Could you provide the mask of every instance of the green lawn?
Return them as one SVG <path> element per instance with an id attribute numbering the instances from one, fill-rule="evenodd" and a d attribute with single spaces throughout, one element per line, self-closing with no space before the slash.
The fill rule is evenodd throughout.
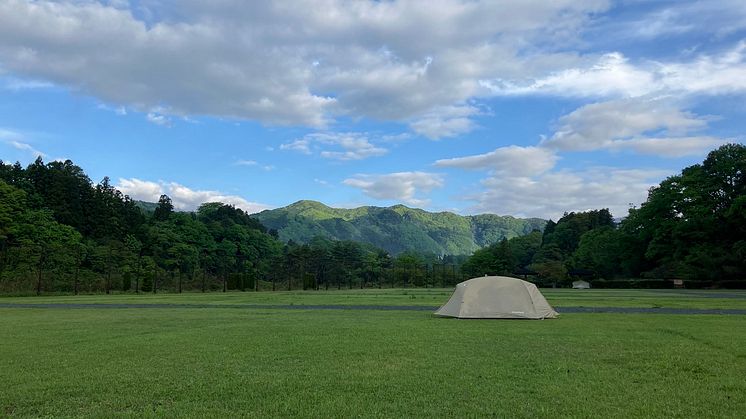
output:
<path id="1" fill-rule="evenodd" d="M 0 308 L 0 415 L 20 416 L 169 417 L 297 416 L 308 417 L 463 417 L 486 416 L 509 417 L 743 417 L 746 403 L 746 316 L 619 314 L 563 314 L 559 319 L 540 321 L 461 320 L 436 318 L 426 312 L 251 309 L 28 309 Z M 330 293 L 247 293 L 132 296 L 127 295 L 29 298 L 2 298 L 0 302 L 132 302 L 318 304 L 439 304 L 449 297 L 444 290 L 352 291 Z M 591 291 L 611 306 L 620 306 L 629 299 L 658 303 L 679 297 L 653 292 L 629 291 Z M 554 303 L 583 300 L 595 301 L 587 291 L 580 298 L 565 290 L 544 292 Z M 720 301 L 691 295 L 679 296 L 704 302 Z M 746 300 L 733 298 L 734 308 L 744 308 Z"/>

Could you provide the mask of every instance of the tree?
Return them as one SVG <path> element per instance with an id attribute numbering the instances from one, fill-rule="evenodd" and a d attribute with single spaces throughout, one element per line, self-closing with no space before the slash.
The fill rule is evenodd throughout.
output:
<path id="1" fill-rule="evenodd" d="M 171 199 L 166 195 L 164 194 L 159 197 L 158 205 L 155 210 L 153 214 L 153 218 L 158 221 L 164 221 L 168 220 L 172 213 L 174 208 Z"/>
<path id="2" fill-rule="evenodd" d="M 680 175 L 671 176 L 649 191 L 647 201 L 638 209 L 632 210 L 622 224 L 622 231 L 644 249 L 644 267 L 650 276 L 669 276 L 704 279 L 738 279 L 746 273 L 746 264 L 740 250 L 744 245 L 743 209 L 746 192 L 746 145 L 728 144 L 710 152 L 704 162 L 685 168 Z"/>
<path id="3" fill-rule="evenodd" d="M 571 257 L 569 263 L 573 268 L 591 270 L 598 276 L 609 279 L 616 275 L 620 270 L 621 258 L 623 254 L 622 249 L 622 241 L 621 234 L 613 228 L 608 226 L 604 226 L 587 232 L 582 236 L 578 248 Z"/>

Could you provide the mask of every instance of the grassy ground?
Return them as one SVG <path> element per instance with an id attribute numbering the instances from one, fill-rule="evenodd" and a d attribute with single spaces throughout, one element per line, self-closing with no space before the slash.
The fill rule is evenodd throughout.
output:
<path id="1" fill-rule="evenodd" d="M 407 305 L 438 306 L 444 303 L 452 293 L 452 289 L 365 289 L 317 291 L 245 292 L 227 292 L 168 294 L 128 294 L 64 296 L 16 297 L 0 297 L 0 302 L 11 303 L 139 303 L 214 304 L 286 304 L 309 305 Z M 746 291 L 727 290 L 596 290 L 544 289 L 541 291 L 551 304 L 558 307 L 578 306 L 583 307 L 644 307 L 649 308 L 660 307 L 679 308 L 746 309 Z"/>
<path id="2" fill-rule="evenodd" d="M 434 318 L 429 313 L 405 311 L 351 311 L 252 309 L 124 309 L 116 310 L 0 309 L 0 415 L 19 416 L 171 417 L 284 416 L 323 417 L 426 417 L 487 416 L 510 417 L 743 417 L 746 401 L 746 316 L 618 314 L 564 314 L 558 320 L 530 321 L 461 320 Z M 133 302 L 164 300 L 159 302 L 299 303 L 399 304 L 437 305 L 447 299 L 442 290 L 372 291 L 361 292 L 256 294 L 243 293 L 134 297 Z M 593 291 L 611 307 L 633 298 L 660 304 L 678 296 L 652 292 L 624 291 Z M 101 303 L 133 296 L 78 296 L 76 301 Z M 563 290 L 544 293 L 555 303 L 579 299 Z M 1 302 L 63 302 L 67 297 L 35 299 L 5 299 Z M 705 302 L 720 301 L 686 294 L 682 298 Z M 742 309 L 746 304 L 743 298 L 730 298 Z"/>

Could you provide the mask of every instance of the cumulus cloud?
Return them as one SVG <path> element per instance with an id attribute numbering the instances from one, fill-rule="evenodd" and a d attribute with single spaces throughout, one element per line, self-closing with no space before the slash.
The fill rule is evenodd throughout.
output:
<path id="1" fill-rule="evenodd" d="M 630 64 L 627 58 L 620 53 L 615 52 L 602 55 L 594 62 L 589 63 L 586 67 L 571 68 L 558 71 L 544 77 L 529 82 L 505 80 L 483 80 L 480 84 L 497 94 L 506 95 L 548 94 L 567 96 L 592 97 L 605 96 L 617 96 L 631 97 L 644 95 L 658 89 L 655 74 Z"/>
<path id="2" fill-rule="evenodd" d="M 136 178 L 124 179 L 126 178 L 119 178 L 118 184 L 114 186 L 124 194 L 129 196 L 134 199 L 150 202 L 157 202 L 160 196 L 165 193 L 164 182 L 157 183 L 159 182 L 144 181 Z"/>
<path id="3" fill-rule="evenodd" d="M 471 117 L 479 113 L 478 108 L 471 106 L 447 106 L 437 108 L 410 122 L 410 127 L 414 132 L 427 138 L 435 140 L 446 137 L 452 137 L 467 133 L 471 131 L 476 127 Z"/>
<path id="4" fill-rule="evenodd" d="M 364 174 L 359 174 L 353 177 L 344 180 L 343 184 L 360 189 L 368 196 L 380 200 L 391 200 L 405 203 L 416 206 L 427 206 L 430 202 L 430 200 L 420 195 L 428 193 L 433 189 L 442 187 L 444 183 L 443 177 L 437 173 L 419 172 L 397 172 L 399 173 L 382 174 L 378 175 Z"/>
<path id="5" fill-rule="evenodd" d="M 644 154 L 652 154 L 665 157 L 679 157 L 689 155 L 699 155 L 728 141 L 709 136 L 690 136 L 686 134 L 704 129 L 712 118 L 699 116 L 680 109 L 677 103 L 668 99 L 633 98 L 608 101 L 585 105 L 559 119 L 559 127 L 551 137 L 542 141 L 542 145 L 553 149 L 565 151 L 584 151 L 601 149 L 620 150 L 629 150 Z"/>
<path id="6" fill-rule="evenodd" d="M 746 41 L 741 41 L 734 47 L 718 55 L 701 54 L 690 62 L 681 63 L 675 62 L 662 64 L 659 69 L 661 83 L 669 90 L 693 94 L 710 95 L 738 93 L 746 92 Z"/>
<path id="7" fill-rule="evenodd" d="M 170 197 L 175 208 L 179 210 L 188 211 L 196 210 L 202 203 L 211 202 L 220 202 L 240 208 L 249 213 L 254 213 L 271 208 L 264 204 L 251 202 L 237 195 L 229 195 L 218 191 L 206 190 L 195 190 L 175 182 L 154 182 L 133 178 L 127 179 L 121 177 L 115 187 L 123 193 L 134 199 L 156 203 L 161 195 L 165 194 Z"/>
<path id="8" fill-rule="evenodd" d="M 534 177 L 516 177 L 492 176 L 483 181 L 483 191 L 464 198 L 474 201 L 475 205 L 470 209 L 475 212 L 488 212 L 526 217 L 550 218 L 556 220 L 565 212 L 607 208 L 617 217 L 626 216 L 630 204 L 637 205 L 645 201 L 648 189 L 659 182 L 668 173 L 658 170 L 625 170 L 610 168 L 596 168 L 585 171 L 560 171 L 550 172 Z"/>
<path id="9" fill-rule="evenodd" d="M 484 154 L 447 159 L 442 159 L 435 162 L 435 166 L 442 167 L 452 167 L 473 170 L 487 169 L 495 173 L 499 173 L 511 176 L 528 176 L 540 174 L 554 167 L 558 158 L 553 151 L 545 148 L 535 147 L 506 146 Z"/>
<path id="10" fill-rule="evenodd" d="M 322 157 L 330 159 L 343 160 L 360 160 L 376 156 L 380 156 L 386 154 L 389 150 L 377 146 L 371 143 L 367 134 L 350 132 L 346 133 L 322 132 L 308 134 L 303 137 L 281 145 L 280 150 L 290 150 L 310 155 L 316 152 Z"/>
<path id="11" fill-rule="evenodd" d="M 512 78 L 525 74 L 538 77 L 557 63 L 577 62 L 575 54 L 551 52 L 575 37 L 593 14 L 608 9 L 607 0 L 507 0 L 499 3 L 438 0 L 427 7 L 407 1 L 365 2 L 299 0 L 279 2 L 220 1 L 146 2 L 41 1 L 7 0 L 0 3 L 0 62 L 6 71 L 30 79 L 50 82 L 92 95 L 115 106 L 123 105 L 146 113 L 157 106 L 168 106 L 168 116 L 204 115 L 321 127 L 340 115 L 411 122 L 433 110 L 458 104 L 488 91 L 479 85 L 479 79 Z M 439 130 L 433 130 L 434 118 L 414 122 L 414 128 L 431 137 L 453 135 L 471 128 L 466 116 L 443 119 Z"/>
<path id="12" fill-rule="evenodd" d="M 480 81 L 481 86 L 497 95 L 552 95 L 576 97 L 613 97 L 630 98 L 654 95 L 714 95 L 746 92 L 746 41 L 742 41 L 730 49 L 718 54 L 701 54 L 687 61 L 677 61 L 661 62 L 645 60 L 637 63 L 630 63 L 628 58 L 618 52 L 604 54 L 594 60 L 591 56 L 583 58 L 585 65 L 560 69 L 555 68 L 547 75 L 537 78 L 510 78 L 484 79 Z"/>

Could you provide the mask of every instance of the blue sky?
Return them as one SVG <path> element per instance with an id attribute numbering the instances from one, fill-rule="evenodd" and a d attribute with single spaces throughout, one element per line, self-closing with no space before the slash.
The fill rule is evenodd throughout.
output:
<path id="1" fill-rule="evenodd" d="M 186 0 L 176 3 L 161 0 L 55 1 L 4 0 L 0 5 L 0 159 L 27 164 L 40 155 L 46 160 L 70 159 L 85 169 L 95 183 L 108 175 L 117 187 L 134 198 L 153 201 L 166 192 L 180 209 L 192 209 L 205 201 L 227 201 L 251 212 L 286 205 L 300 199 L 315 199 L 332 206 L 389 205 L 398 203 L 430 210 L 556 218 L 564 212 L 609 207 L 616 217 L 645 200 L 648 187 L 704 158 L 709 151 L 727 142 L 743 143 L 746 133 L 746 3 L 734 0 L 704 1 L 507 0 L 498 2 L 444 0 L 424 1 L 349 2 L 340 0 L 264 2 Z"/>

